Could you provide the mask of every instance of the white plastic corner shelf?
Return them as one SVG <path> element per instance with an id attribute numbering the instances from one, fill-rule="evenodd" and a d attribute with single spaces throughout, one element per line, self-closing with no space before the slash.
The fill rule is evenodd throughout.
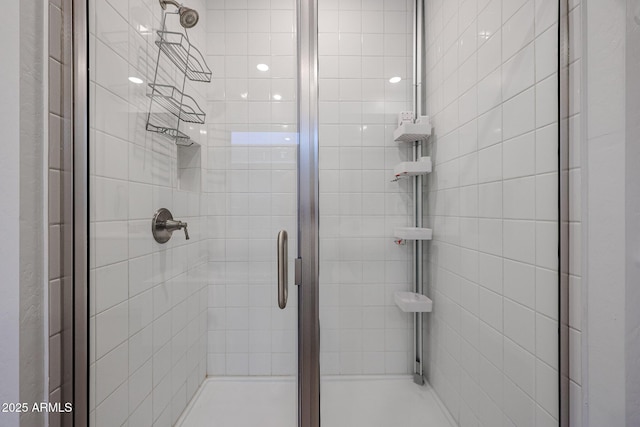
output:
<path id="1" fill-rule="evenodd" d="M 432 132 L 432 127 L 428 116 L 425 116 L 420 123 L 405 123 L 398 126 L 394 132 L 394 140 L 399 143 L 424 141 L 428 139 Z M 397 165 L 394 169 L 394 176 L 397 178 L 405 176 L 415 176 L 429 174 L 432 170 L 432 165 L 430 157 L 422 157 L 417 161 L 407 162 L 403 162 Z"/>
<path id="2" fill-rule="evenodd" d="M 421 157 L 418 161 L 402 162 L 395 166 L 394 171 L 394 175 L 396 178 L 404 176 L 412 176 L 425 175 L 432 172 L 432 168 L 431 157 Z"/>
<path id="3" fill-rule="evenodd" d="M 395 141 L 418 141 L 427 139 L 431 132 L 431 126 L 429 120 L 425 123 L 415 124 L 404 124 L 397 128 L 394 134 Z M 415 176 L 429 174 L 432 170 L 432 163 L 430 157 L 421 157 L 418 161 L 412 162 L 403 162 L 397 165 L 394 169 L 394 173 L 396 177 L 405 176 Z M 427 228 L 405 227 L 396 229 L 394 232 L 396 238 L 404 240 L 432 240 L 432 230 Z"/>
<path id="4" fill-rule="evenodd" d="M 427 228 L 407 227 L 402 227 L 394 230 L 394 236 L 399 239 L 406 240 L 432 240 L 432 229 Z"/>
<path id="5" fill-rule="evenodd" d="M 428 118 L 419 123 L 406 123 L 398 126 L 394 132 L 394 140 L 399 143 L 406 142 L 410 142 L 423 141 L 429 138 L 432 132 L 432 127 L 429 119 Z"/>
<path id="6" fill-rule="evenodd" d="M 427 297 L 423 295 L 412 292 L 396 292 L 394 295 L 394 300 L 397 306 L 404 312 L 431 312 L 433 308 L 433 304 L 432 300 Z"/>
<path id="7" fill-rule="evenodd" d="M 411 142 L 424 141 L 430 137 L 432 129 L 429 119 L 420 123 L 408 123 L 400 125 L 394 132 L 394 140 L 399 143 L 404 142 Z M 404 312 L 431 312 L 433 307 L 433 301 L 426 296 L 412 292 L 396 292 L 394 295 L 394 300 L 397 306 Z M 405 176 L 415 176 L 429 174 L 432 170 L 432 165 L 430 157 L 423 157 L 415 162 L 403 162 L 397 165 L 394 169 L 394 173 L 396 177 Z M 432 240 L 432 230 L 426 228 L 404 227 L 394 230 L 394 234 L 396 238 L 406 240 Z"/>

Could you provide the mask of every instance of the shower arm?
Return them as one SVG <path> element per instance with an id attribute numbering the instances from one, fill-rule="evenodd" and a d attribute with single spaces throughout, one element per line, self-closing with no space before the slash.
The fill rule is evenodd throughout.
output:
<path id="1" fill-rule="evenodd" d="M 159 0 L 161 6 L 163 10 L 166 10 L 167 4 L 170 4 L 174 6 L 178 9 L 179 9 L 183 6 L 181 4 L 174 0 Z"/>

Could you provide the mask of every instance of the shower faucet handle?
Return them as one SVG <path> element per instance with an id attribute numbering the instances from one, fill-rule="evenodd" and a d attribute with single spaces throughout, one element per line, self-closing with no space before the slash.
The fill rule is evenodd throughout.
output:
<path id="1" fill-rule="evenodd" d="M 155 240 L 159 243 L 166 243 L 171 237 L 173 232 L 182 229 L 184 230 L 186 240 L 190 239 L 188 231 L 188 223 L 181 221 L 174 220 L 170 211 L 165 208 L 160 208 L 155 214 L 152 220 L 152 233 Z"/>
<path id="2" fill-rule="evenodd" d="M 188 224 L 187 222 L 172 220 L 166 220 L 165 225 L 166 229 L 171 232 L 179 230 L 184 229 L 185 236 L 186 240 L 190 239 L 188 232 Z"/>

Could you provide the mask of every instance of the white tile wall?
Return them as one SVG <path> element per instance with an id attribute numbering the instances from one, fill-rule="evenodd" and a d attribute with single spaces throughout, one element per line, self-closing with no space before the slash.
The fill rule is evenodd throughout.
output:
<path id="1" fill-rule="evenodd" d="M 427 249 L 428 294 L 434 301 L 434 312 L 426 319 L 429 380 L 459 425 L 552 425 L 557 422 L 557 215 L 557 126 L 555 113 L 557 109 L 557 3 L 550 0 L 469 0 L 455 1 L 430 0 L 426 2 L 427 30 L 426 103 L 435 131 L 428 145 L 435 165 L 425 190 L 427 203 L 426 222 L 434 228 L 434 239 Z"/>
<path id="2" fill-rule="evenodd" d="M 207 62 L 213 66 L 213 84 L 207 88 L 207 177 L 202 184 L 207 196 L 208 251 L 208 330 L 207 371 L 208 375 L 293 375 L 297 368 L 296 350 L 297 296 L 291 273 L 287 309 L 281 310 L 277 307 L 276 258 L 276 236 L 280 229 L 288 230 L 290 262 L 296 257 L 297 226 L 296 185 L 297 127 L 296 96 L 295 2 L 291 0 L 262 2 L 207 0 Z M 258 63 L 270 67 L 265 71 L 257 70 Z"/>
<path id="3" fill-rule="evenodd" d="M 90 8 L 91 114 L 90 162 L 91 180 L 91 309 L 90 388 L 91 426 L 135 425 L 169 426 L 174 423 L 206 375 L 207 271 L 206 197 L 201 193 L 201 162 L 206 162 L 207 149 L 179 151 L 171 141 L 145 130 L 148 109 L 147 84 L 153 79 L 157 52 L 155 30 L 160 29 L 161 9 L 157 4 L 141 1 L 94 0 Z M 154 241 L 149 230 L 149 222 L 155 210 L 162 207 L 170 209 L 176 219 L 188 221 L 191 240 L 187 241 L 178 231 L 167 244 L 161 245 Z M 191 40 L 205 50 L 206 8 L 201 0 L 190 4 L 201 12 L 201 21 L 190 34 Z M 161 65 L 161 76 L 173 84 L 183 85 L 179 73 L 165 60 Z M 205 84 L 188 82 L 186 91 L 204 105 Z M 202 132 L 206 127 L 184 128 L 198 142 L 203 142 Z M 136 86 L 127 79 L 131 76 L 140 77 L 145 83 Z M 168 20 L 171 29 L 177 22 Z"/>
<path id="4" fill-rule="evenodd" d="M 410 372 L 411 332 L 411 316 L 400 311 L 393 302 L 393 292 L 411 289 L 409 274 L 411 253 L 410 246 L 394 245 L 393 228 L 409 225 L 411 208 L 409 181 L 392 182 L 393 168 L 398 162 L 409 159 L 409 148 L 395 143 L 392 137 L 398 112 L 411 109 L 411 29 L 412 3 L 404 0 L 379 2 L 342 0 L 336 1 L 321 0 L 319 4 L 320 212 L 320 285 L 321 373 L 326 374 L 404 374 Z M 397 76 L 403 79 L 393 85 L 388 79 Z"/>

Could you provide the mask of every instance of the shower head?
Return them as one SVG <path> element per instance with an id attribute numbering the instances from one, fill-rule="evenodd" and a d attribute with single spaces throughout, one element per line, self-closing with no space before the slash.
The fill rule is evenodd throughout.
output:
<path id="1" fill-rule="evenodd" d="M 185 7 L 181 7 L 179 10 L 180 20 L 181 25 L 185 28 L 191 28 L 195 26 L 198 22 L 199 18 L 199 14 L 196 10 Z"/>
<path id="2" fill-rule="evenodd" d="M 180 17 L 180 24 L 185 28 L 193 28 L 197 24 L 199 19 L 199 15 L 197 11 L 193 9 L 184 6 L 180 4 L 174 0 L 159 0 L 161 6 L 163 10 L 166 10 L 167 4 L 170 4 L 174 6 L 178 9 L 178 13 Z"/>

